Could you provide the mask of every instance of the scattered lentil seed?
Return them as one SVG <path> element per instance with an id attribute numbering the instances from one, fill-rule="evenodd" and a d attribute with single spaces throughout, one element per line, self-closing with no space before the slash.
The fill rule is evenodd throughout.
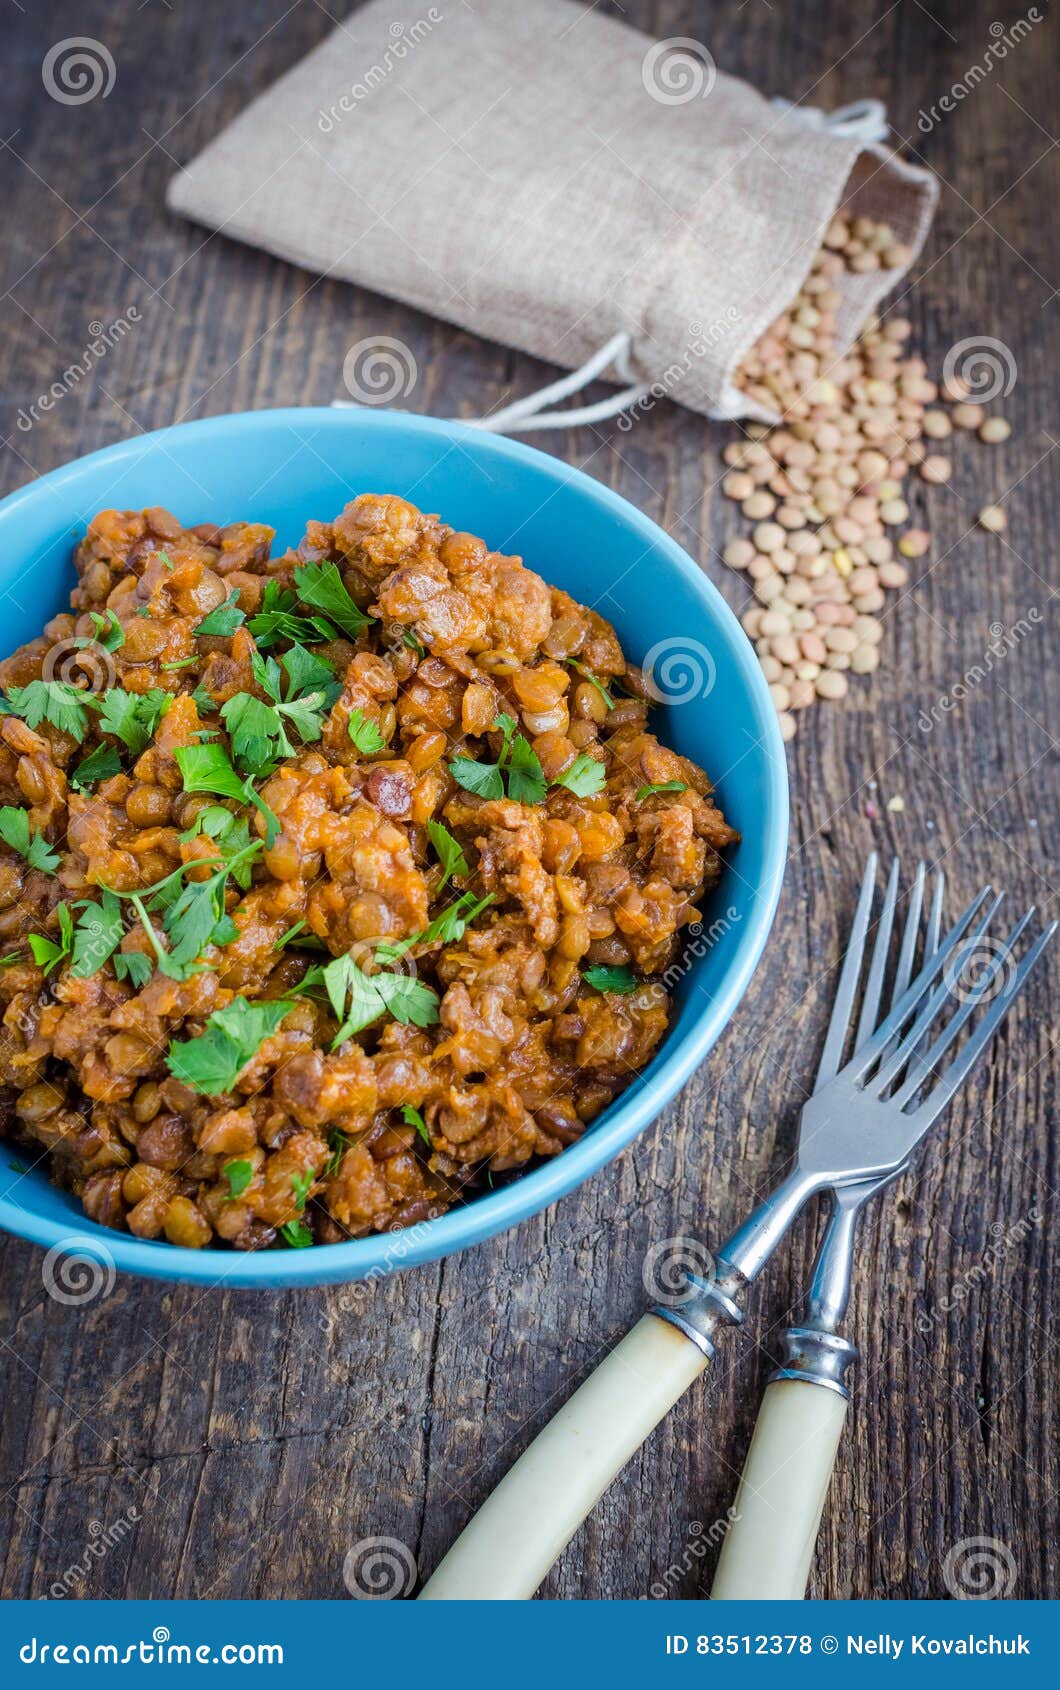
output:
<path id="1" fill-rule="evenodd" d="M 1006 418 L 998 416 L 985 419 L 978 431 L 979 439 L 985 443 L 991 444 L 1000 443 L 1008 439 L 1012 433 L 1011 425 Z"/>
<path id="2" fill-rule="evenodd" d="M 939 455 L 930 455 L 923 460 L 919 472 L 924 481 L 933 484 L 943 484 L 949 481 L 952 475 L 952 463 L 949 458 Z"/>
<path id="3" fill-rule="evenodd" d="M 978 514 L 977 521 L 980 526 L 988 531 L 995 533 L 1003 533 L 1007 526 L 1007 516 L 1001 507 L 993 505 L 982 508 Z"/>
<path id="4" fill-rule="evenodd" d="M 985 413 L 982 406 L 974 403 L 959 403 L 953 408 L 952 421 L 957 428 L 968 430 L 977 430 L 984 421 Z"/>

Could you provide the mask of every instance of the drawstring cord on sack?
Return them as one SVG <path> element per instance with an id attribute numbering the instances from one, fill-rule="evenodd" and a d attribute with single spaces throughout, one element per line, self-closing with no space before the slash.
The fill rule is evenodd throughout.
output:
<path id="1" fill-rule="evenodd" d="M 484 431 L 511 434 L 550 431 L 606 421 L 635 405 L 652 391 L 653 382 L 635 381 L 631 367 L 632 337 L 628 331 L 619 331 L 571 373 L 485 417 L 454 419 Z M 889 132 L 886 110 L 881 100 L 867 99 L 853 102 L 830 112 L 775 97 L 770 103 L 783 116 L 803 126 L 870 143 L 883 142 Z M 629 384 L 617 393 L 594 404 L 567 410 L 547 410 L 548 406 L 580 392 L 613 365 L 619 379 Z M 335 401 L 336 405 L 347 405 L 349 401 Z"/>

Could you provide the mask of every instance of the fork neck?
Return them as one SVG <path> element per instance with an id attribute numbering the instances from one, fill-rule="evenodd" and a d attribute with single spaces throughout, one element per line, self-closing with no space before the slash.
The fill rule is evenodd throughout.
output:
<path id="1" fill-rule="evenodd" d="M 796 1167 L 719 1250 L 717 1261 L 717 1280 L 725 1285 L 732 1278 L 732 1289 L 755 1280 L 807 1200 L 824 1186 L 821 1178 Z"/>

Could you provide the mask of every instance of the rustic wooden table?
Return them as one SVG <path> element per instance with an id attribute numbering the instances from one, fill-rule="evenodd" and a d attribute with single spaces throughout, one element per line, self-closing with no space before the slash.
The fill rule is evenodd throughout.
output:
<path id="1" fill-rule="evenodd" d="M 868 848 L 944 865 L 957 901 L 987 877 L 1054 915 L 1055 667 L 1047 646 L 1056 517 L 1055 368 L 1060 277 L 1054 17 L 983 77 L 968 75 L 997 33 L 993 0 L 867 0 L 774 7 L 766 0 L 629 0 L 606 8 L 655 33 L 706 39 L 719 62 L 765 89 L 827 106 L 874 94 L 944 183 L 938 222 L 904 307 L 932 369 L 962 336 L 995 335 L 1017 358 L 1012 441 L 990 452 L 958 445 L 954 486 L 916 493 L 937 548 L 887 617 L 883 668 L 841 705 L 818 708 L 789 752 L 793 805 L 787 880 L 771 945 L 742 1007 L 703 1071 L 632 1150 L 557 1207 L 467 1254 L 369 1287 L 259 1295 L 120 1281 L 109 1298 L 77 1310 L 44 1295 L 39 1250 L 5 1238 L 1 1287 L 3 1595 L 43 1596 L 67 1573 L 70 1593 L 99 1597 L 343 1597 L 343 1557 L 366 1537 L 399 1538 L 427 1573 L 518 1451 L 642 1306 L 641 1265 L 649 1241 L 727 1228 L 783 1165 L 828 1008 L 821 992 Z M 423 376 L 410 405 L 442 415 L 484 409 L 550 378 L 552 370 L 341 283 L 323 280 L 167 216 L 162 199 L 169 174 L 332 27 L 324 3 L 252 0 L 233 6 L 41 2 L 8 8 L 3 137 L 2 490 L 103 444 L 186 417 L 341 397 L 344 351 L 368 333 L 397 334 L 413 348 Z M 947 1551 L 965 1538 L 997 1539 L 1011 1561 L 1015 1596 L 1060 1595 L 1056 1223 L 1049 978 L 1043 979 L 935 1140 L 864 1225 L 853 1324 L 865 1359 L 814 1566 L 813 1593 L 828 1597 L 941 1596 Z M 748 1335 L 729 1344 L 709 1383 L 681 1404 L 613 1487 L 543 1587 L 547 1597 L 704 1596 L 714 1568 L 709 1528 L 728 1508 L 776 1337 L 808 1269 L 813 1239 L 804 1227 L 755 1295 Z M 726 430 L 663 403 L 628 435 L 609 425 L 546 441 L 679 535 L 737 609 L 746 588 L 717 558 L 733 517 L 714 491 Z M 46 94 L 40 67 L 50 46 L 76 31 L 106 44 L 119 73 L 110 98 L 67 108 Z M 982 658 L 994 622 L 1011 626 L 1036 609 L 1033 633 L 928 733 L 917 719 Z M 136 306 L 142 322 L 28 429 L 18 421 L 104 325 Z M 978 505 L 1002 494 L 1011 519 L 1004 541 L 965 531 Z M 958 82 L 971 90 L 925 137 L 917 115 Z"/>

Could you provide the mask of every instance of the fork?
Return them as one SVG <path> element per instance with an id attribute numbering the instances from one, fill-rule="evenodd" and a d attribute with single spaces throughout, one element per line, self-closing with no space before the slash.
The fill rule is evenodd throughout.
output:
<path id="1" fill-rule="evenodd" d="M 832 1212 L 820 1245 L 800 1318 L 785 1333 L 781 1343 L 782 1362 L 767 1384 L 711 1591 L 712 1599 L 797 1599 L 804 1595 L 814 1546 L 849 1401 L 846 1374 L 858 1355 L 855 1346 L 837 1332 L 848 1304 L 857 1218 L 865 1204 L 898 1176 L 896 1172 L 870 1182 L 832 1189 Z M 862 969 L 876 878 L 875 852 L 868 860 L 814 1089 L 818 1092 L 836 1073 L 848 1035 Z M 874 1030 L 897 904 L 899 862 L 892 864 L 876 932 L 854 1044 L 858 1050 Z M 924 896 L 925 866 L 920 863 L 913 881 L 891 997 L 892 1007 L 908 986 L 915 957 Z M 938 947 L 945 882 L 940 870 L 936 875 L 922 958 L 927 963 Z M 804 1383 L 818 1387 L 813 1393 L 793 1388 Z"/>
<path id="2" fill-rule="evenodd" d="M 1055 924 L 1039 935 L 932 1089 L 915 1101 L 997 973 L 974 987 L 926 1050 L 923 1044 L 948 1000 L 953 1001 L 952 984 L 983 939 L 1000 903 L 987 886 L 976 895 L 875 1029 L 875 1006 L 847 1063 L 840 1067 L 850 1005 L 834 1038 L 829 1032 L 821 1065 L 829 1075 L 802 1107 L 795 1167 L 718 1252 L 711 1277 L 689 1276 L 689 1296 L 678 1304 L 655 1307 L 623 1338 L 528 1447 L 468 1525 L 419 1595 L 421 1599 L 528 1599 L 615 1476 L 712 1359 L 718 1329 L 743 1322 L 742 1299 L 807 1201 L 818 1192 L 884 1183 L 900 1171 L 985 1049 L 1055 931 Z M 1029 918 L 1029 911 L 994 954 L 1002 967 Z M 874 991 L 878 1008 L 886 953 L 882 952 Z"/>

